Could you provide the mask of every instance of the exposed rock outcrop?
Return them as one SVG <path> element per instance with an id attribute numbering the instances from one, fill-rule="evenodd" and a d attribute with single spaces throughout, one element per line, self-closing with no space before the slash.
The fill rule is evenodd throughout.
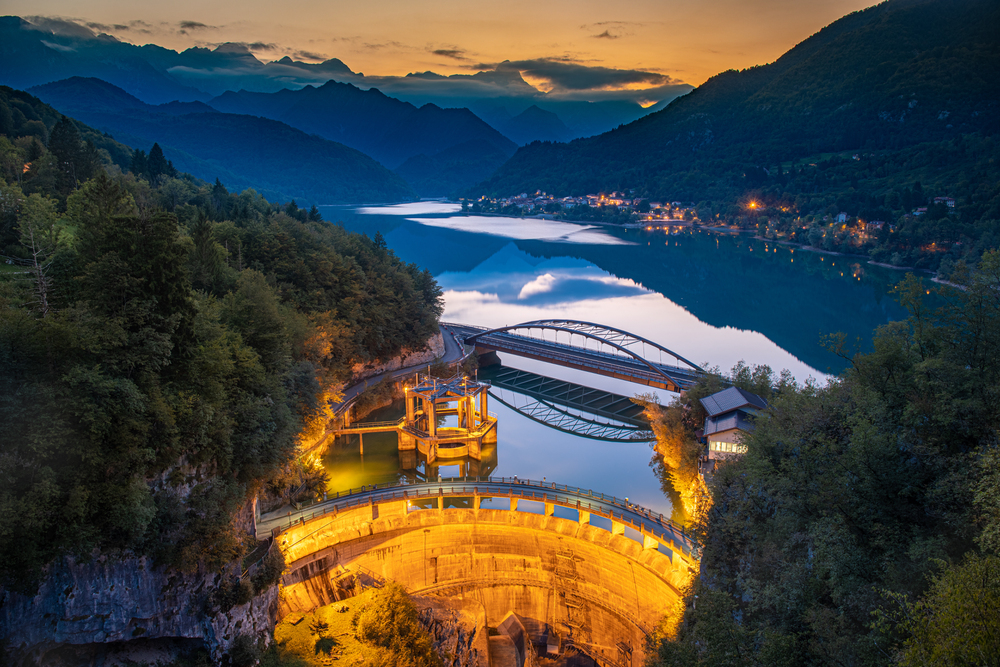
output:
<path id="1" fill-rule="evenodd" d="M 413 600 L 420 611 L 420 621 L 433 638 L 435 649 L 441 657 L 446 667 L 486 667 L 490 664 L 488 644 L 488 631 L 486 627 L 485 614 L 481 604 L 460 598 L 450 599 L 427 596 L 414 596 Z"/>
<path id="2" fill-rule="evenodd" d="M 410 367 L 422 364 L 432 364 L 445 353 L 445 345 L 442 333 L 438 332 L 429 338 L 424 348 L 416 351 L 407 349 L 402 350 L 398 355 L 381 364 L 356 364 L 352 369 L 352 384 L 373 377 L 388 371 L 395 371 L 405 367 Z"/>
<path id="3" fill-rule="evenodd" d="M 154 567 L 146 558 L 117 559 L 103 556 L 82 564 L 69 557 L 53 565 L 35 595 L 29 596 L 0 590 L 0 636 L 5 639 L 7 651 L 14 664 L 29 665 L 79 664 L 81 656 L 120 651 L 127 645 L 146 645 L 160 650 L 172 642 L 177 646 L 204 646 L 216 662 L 227 652 L 239 636 L 246 635 L 269 642 L 273 632 L 278 606 L 278 586 L 271 585 L 247 602 L 213 615 L 208 601 L 225 575 L 203 571 L 191 574 Z"/>

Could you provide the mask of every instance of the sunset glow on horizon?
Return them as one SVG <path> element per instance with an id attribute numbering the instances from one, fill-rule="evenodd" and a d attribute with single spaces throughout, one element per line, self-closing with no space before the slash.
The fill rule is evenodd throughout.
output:
<path id="1" fill-rule="evenodd" d="M 3 14 L 67 20 L 134 44 L 155 44 L 177 50 L 198 46 L 211 48 L 230 41 L 247 45 L 260 61 L 269 62 L 286 56 L 309 63 L 337 57 L 353 70 L 369 76 L 397 76 L 428 71 L 443 75 L 467 74 L 494 69 L 499 62 L 512 61 L 525 79 L 539 90 L 636 90 L 681 83 L 698 85 L 718 72 L 767 63 L 841 16 L 872 4 L 872 0 L 824 0 L 806 3 L 772 0 L 745 2 L 734 0 L 633 0 L 612 5 L 594 0 L 472 3 L 455 0 L 390 0 L 366 3 L 299 1 L 278 3 L 249 0 L 240 3 L 179 1 L 168 3 L 114 0 L 5 0 Z M 561 65 L 576 67 L 581 74 L 575 80 L 548 70 Z"/>

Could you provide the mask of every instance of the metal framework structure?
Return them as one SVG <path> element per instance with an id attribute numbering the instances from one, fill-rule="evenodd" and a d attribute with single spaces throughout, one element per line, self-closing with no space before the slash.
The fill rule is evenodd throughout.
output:
<path id="1" fill-rule="evenodd" d="M 704 371 L 694 363 L 660 344 L 627 331 L 591 322 L 559 319 L 533 321 L 486 330 L 462 325 L 451 325 L 463 334 L 465 344 L 496 349 L 638 382 L 680 391 L 690 386 Z M 564 342 L 559 340 L 560 334 L 565 334 L 568 340 Z M 648 356 L 658 355 L 658 361 L 651 361 Z M 547 332 L 553 332 L 552 340 L 545 337 Z"/>
<path id="2" fill-rule="evenodd" d="M 602 390 L 544 376 L 524 370 L 499 366 L 493 366 L 485 368 L 481 376 L 490 381 L 494 388 L 498 387 L 536 398 L 540 400 L 577 410 L 600 417 L 620 421 L 633 426 L 647 426 L 647 421 L 643 413 L 643 408 L 628 397 Z"/>
<path id="3" fill-rule="evenodd" d="M 496 390 L 491 390 L 490 395 L 505 406 L 532 420 L 559 431 L 591 439 L 609 442 L 651 442 L 656 438 L 648 427 L 610 421 L 603 421 L 582 415 L 575 414 L 552 403 L 521 394 L 525 401 L 520 402 L 512 398 L 506 398 Z"/>

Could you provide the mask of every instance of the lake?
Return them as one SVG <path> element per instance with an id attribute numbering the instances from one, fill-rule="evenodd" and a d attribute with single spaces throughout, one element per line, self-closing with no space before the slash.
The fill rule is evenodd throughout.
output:
<path id="1" fill-rule="evenodd" d="M 678 228 L 667 230 L 629 229 L 545 220 L 463 215 L 458 204 L 420 202 L 393 206 L 359 208 L 324 207 L 323 218 L 370 236 L 380 232 L 396 256 L 431 270 L 445 293 L 443 321 L 497 327 L 541 319 L 561 318 L 601 323 L 645 337 L 707 368 L 731 369 L 737 362 L 768 365 L 777 372 L 788 368 L 800 383 L 811 378 L 823 384 L 848 363 L 822 347 L 821 336 L 840 331 L 866 348 L 876 327 L 907 315 L 888 293 L 904 273 L 867 264 L 862 258 L 817 253 L 744 235 Z M 489 474 L 555 481 L 611 493 L 682 520 L 668 478 L 647 442 L 601 442 L 553 429 L 493 400 L 490 407 L 499 417 L 498 444 L 487 460 L 437 468 L 421 462 L 401 462 L 395 448 L 395 435 L 365 436 L 365 455 L 361 458 L 355 440 L 333 447 L 326 459 L 333 491 L 427 475 Z M 503 365 L 631 396 L 652 391 L 648 387 L 501 354 Z M 372 415 L 371 420 L 396 418 L 403 410 L 399 404 Z M 513 406 L 531 399 L 503 392 Z M 655 391 L 663 404 L 672 399 L 668 392 Z"/>

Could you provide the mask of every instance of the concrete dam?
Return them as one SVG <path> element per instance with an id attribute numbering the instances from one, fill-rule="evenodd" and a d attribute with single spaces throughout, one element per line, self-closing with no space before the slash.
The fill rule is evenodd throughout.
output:
<path id="1" fill-rule="evenodd" d="M 462 478 L 417 484 L 367 488 L 258 525 L 258 529 L 273 532 L 287 559 L 281 614 L 304 612 L 347 596 L 359 580 L 373 586 L 386 579 L 400 583 L 413 595 L 449 597 L 478 605 L 488 627 L 497 627 L 512 612 L 518 616 L 534 645 L 572 645 L 604 665 L 643 665 L 646 639 L 675 607 L 683 589 L 697 570 L 697 547 L 687 533 L 669 519 L 619 499 L 591 491 L 549 483 L 503 478 L 476 480 Z M 492 499 L 490 508 L 481 506 L 486 498 Z"/>

